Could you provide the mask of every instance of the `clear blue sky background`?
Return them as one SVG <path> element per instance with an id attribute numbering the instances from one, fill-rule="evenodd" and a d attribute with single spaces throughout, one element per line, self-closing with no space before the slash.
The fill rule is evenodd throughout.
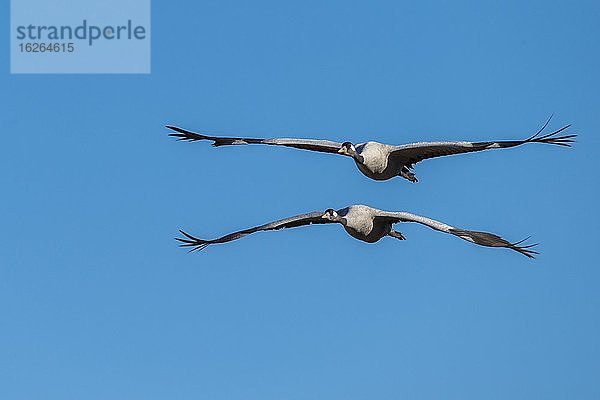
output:
<path id="1" fill-rule="evenodd" d="M 151 75 L 9 75 L 8 38 L 0 42 L 4 70 L 0 76 L 0 105 L 3 130 L 0 159 L 1 205 L 0 256 L 0 397 L 4 399 L 507 399 L 596 399 L 600 397 L 600 267 L 597 262 L 599 181 L 598 174 L 600 7 L 596 1 L 463 2 L 227 1 L 213 2 L 153 1 Z M 213 149 L 206 143 L 178 143 L 167 137 L 165 123 L 233 135 L 315 137 L 357 141 L 372 139 L 390 143 L 445 139 L 485 140 L 525 138 L 553 112 L 552 129 L 571 122 L 580 141 L 571 149 L 539 145 L 434 160 L 417 165 L 418 185 L 399 179 L 376 183 L 360 175 L 350 159 L 296 150 L 254 147 Z M 532 234 L 542 254 L 535 262 L 511 251 L 479 247 L 416 225 L 401 226 L 407 242 L 387 238 L 372 246 L 352 239 L 338 226 L 321 226 L 265 233 L 189 255 L 173 241 L 179 227 L 206 238 L 306 211 L 356 204 L 420 213 L 461 227 L 496 232 L 513 241 Z M 8 5 L 3 5 L 1 19 L 8 26 Z"/>

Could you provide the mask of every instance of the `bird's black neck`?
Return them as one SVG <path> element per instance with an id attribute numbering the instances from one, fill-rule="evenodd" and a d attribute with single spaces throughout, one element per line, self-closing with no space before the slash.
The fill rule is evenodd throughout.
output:
<path id="1" fill-rule="evenodd" d="M 356 152 L 352 154 L 353 159 L 357 162 L 361 164 L 364 164 L 364 157 Z"/>

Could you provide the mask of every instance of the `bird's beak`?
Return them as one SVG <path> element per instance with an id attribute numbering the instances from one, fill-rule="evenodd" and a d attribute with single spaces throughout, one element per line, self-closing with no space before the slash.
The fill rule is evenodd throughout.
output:
<path id="1" fill-rule="evenodd" d="M 341 148 L 337 151 L 337 153 L 342 154 L 347 154 L 347 152 L 345 148 L 343 147 Z"/>
<path id="2" fill-rule="evenodd" d="M 328 217 L 329 219 L 328 214 L 324 214 L 320 217 L 323 219 L 328 219 Z"/>

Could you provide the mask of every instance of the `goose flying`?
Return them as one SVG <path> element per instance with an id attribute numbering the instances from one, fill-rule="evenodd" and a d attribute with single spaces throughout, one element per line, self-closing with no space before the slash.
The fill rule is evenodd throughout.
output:
<path id="1" fill-rule="evenodd" d="M 229 242 L 259 231 L 267 231 L 316 224 L 324 224 L 337 223 L 341 224 L 349 235 L 364 242 L 374 243 L 387 235 L 400 240 L 405 240 L 403 234 L 393 229 L 392 225 L 399 222 L 415 222 L 429 227 L 440 232 L 449 233 L 476 244 L 491 247 L 502 247 L 511 249 L 531 258 L 538 253 L 530 248 L 538 244 L 521 245 L 526 239 L 512 243 L 494 234 L 490 233 L 466 230 L 454 227 L 435 220 L 406 212 L 389 212 L 376 209 L 363 205 L 353 205 L 338 210 L 328 209 L 323 212 L 319 211 L 298 215 L 262 225 L 231 233 L 213 240 L 205 240 L 197 238 L 181 230 L 182 238 L 174 238 L 180 242 L 181 247 L 190 248 L 190 251 L 201 250 L 209 245 Z"/>
<path id="2" fill-rule="evenodd" d="M 572 134 L 557 136 L 572 125 L 568 125 L 551 133 L 539 136 L 550 122 L 550 118 L 537 133 L 526 139 L 521 140 L 476 142 L 460 141 L 421 142 L 400 145 L 388 145 L 372 141 L 356 144 L 349 142 L 342 143 L 325 140 L 284 138 L 262 139 L 256 138 L 224 137 L 210 136 L 192 132 L 175 126 L 165 126 L 173 131 L 170 135 L 180 140 L 193 142 L 203 140 L 213 141 L 213 146 L 260 144 L 282 146 L 327 153 L 339 154 L 353 158 L 359 170 L 366 176 L 375 180 L 387 180 L 396 176 L 400 176 L 412 182 L 418 182 L 415 174 L 411 172 L 414 164 L 429 158 L 493 149 L 513 147 L 528 143 L 543 143 L 569 147 L 576 135 Z"/>

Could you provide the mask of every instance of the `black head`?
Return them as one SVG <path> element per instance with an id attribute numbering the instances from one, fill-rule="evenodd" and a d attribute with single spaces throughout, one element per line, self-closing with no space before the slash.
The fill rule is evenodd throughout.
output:
<path id="1" fill-rule="evenodd" d="M 339 221 L 340 219 L 340 217 L 336 211 L 330 208 L 325 211 L 321 217 L 322 218 L 332 221 Z"/>
<path id="2" fill-rule="evenodd" d="M 353 156 L 356 154 L 356 150 L 354 145 L 350 142 L 343 142 L 338 152 L 338 153 L 346 155 Z"/>

